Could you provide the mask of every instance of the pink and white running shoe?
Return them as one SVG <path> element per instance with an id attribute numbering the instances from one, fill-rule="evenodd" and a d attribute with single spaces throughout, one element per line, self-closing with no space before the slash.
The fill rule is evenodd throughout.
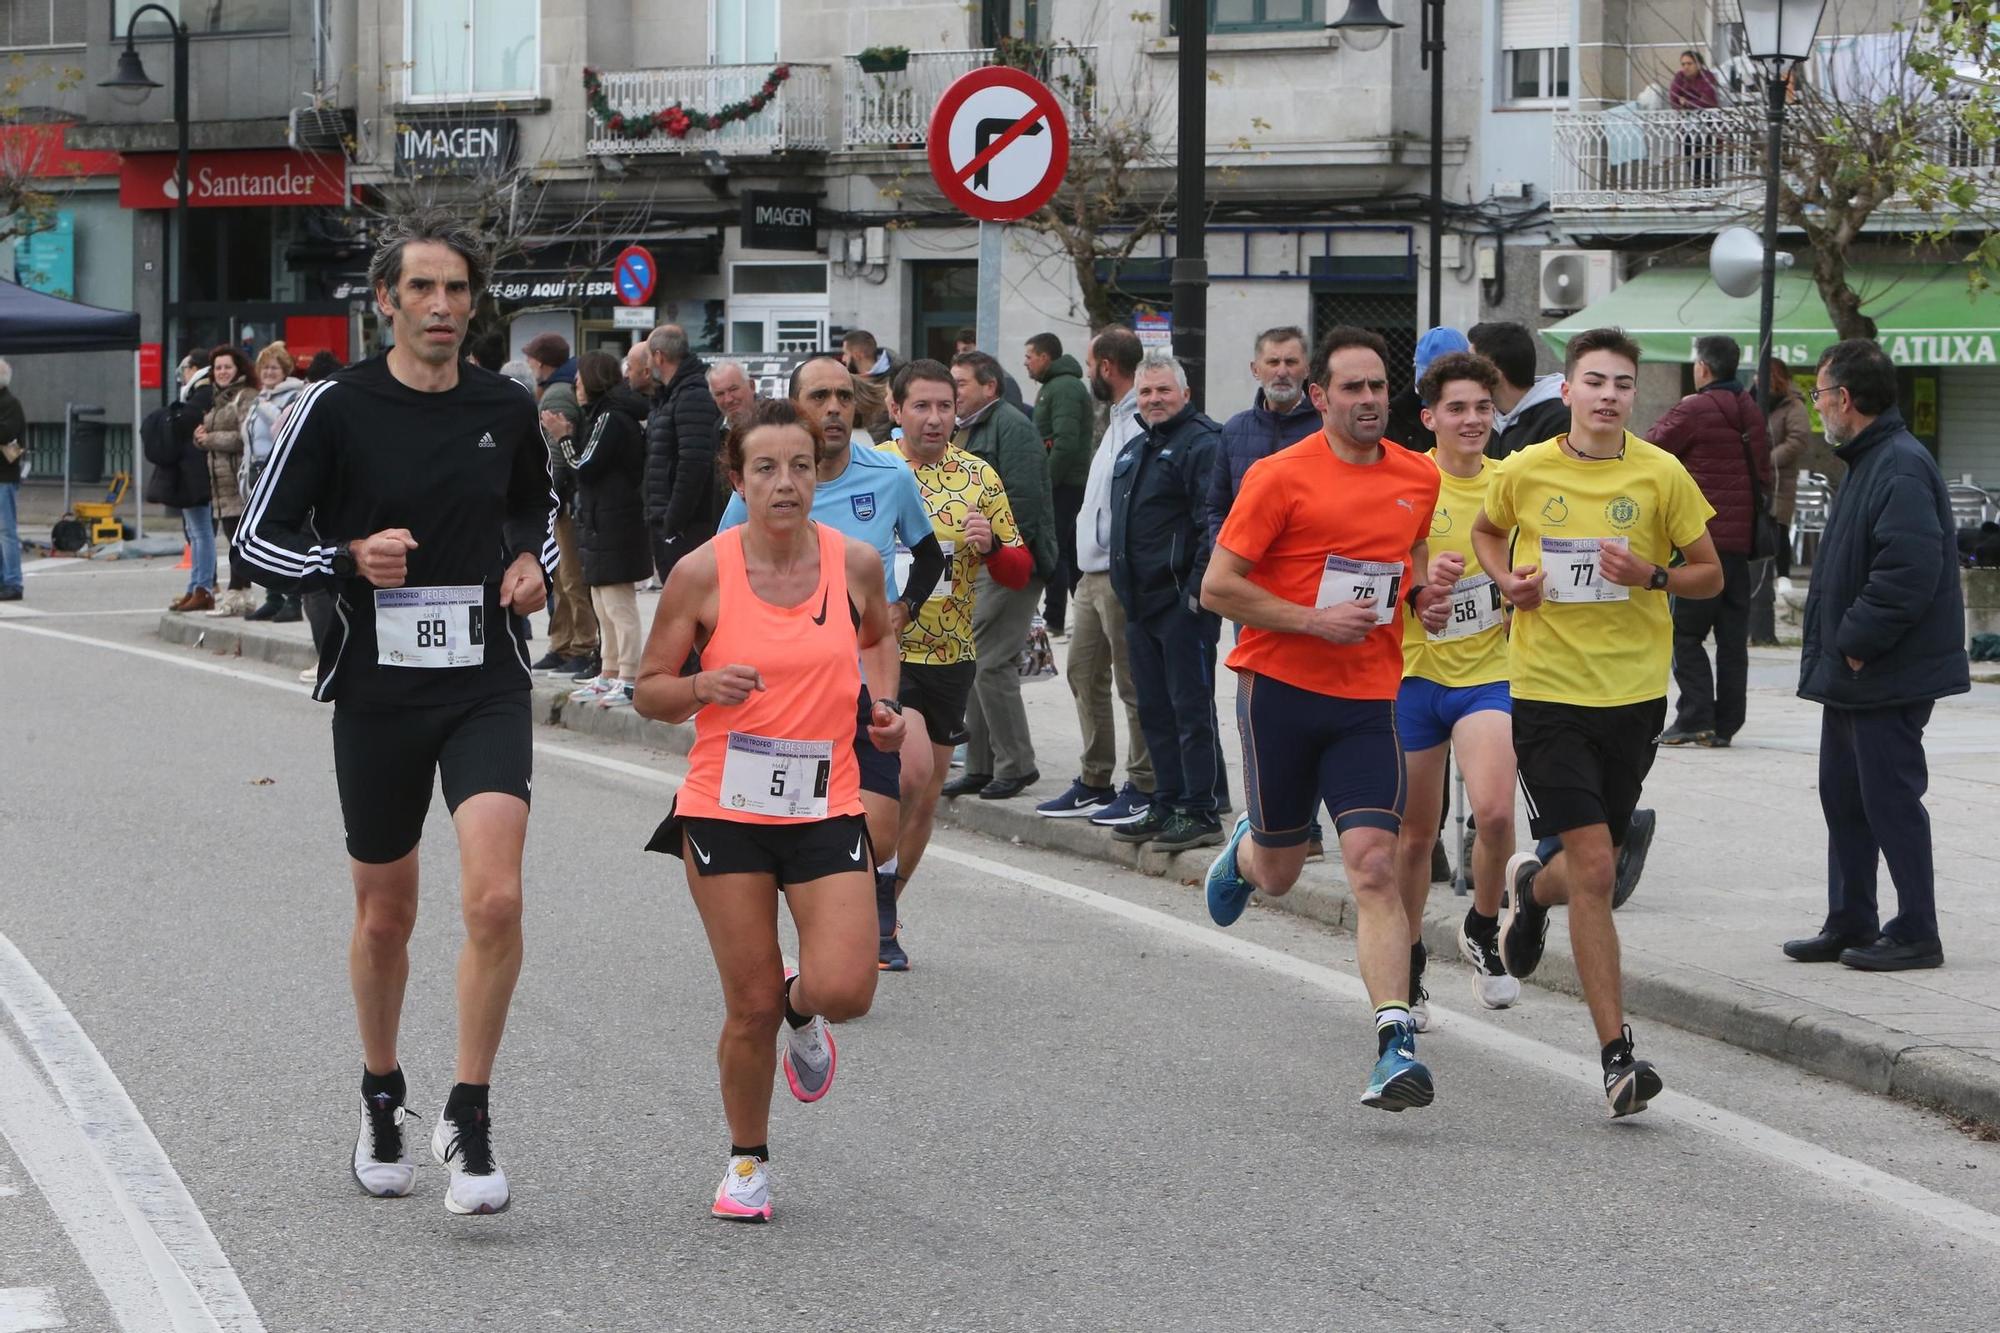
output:
<path id="1" fill-rule="evenodd" d="M 793 1028 L 787 1021 L 782 1028 L 784 1043 L 782 1065 L 789 1086 L 796 1099 L 804 1103 L 814 1102 L 824 1097 L 831 1087 L 837 1064 L 837 1054 L 829 1026 L 823 1017 L 815 1015 L 803 1027 Z M 795 968 L 786 967 L 787 983 L 798 974 Z"/>
<path id="2" fill-rule="evenodd" d="M 766 1164 L 754 1156 L 732 1156 L 714 1198 L 712 1216 L 737 1222 L 760 1223 L 769 1221 L 772 1216 Z"/>

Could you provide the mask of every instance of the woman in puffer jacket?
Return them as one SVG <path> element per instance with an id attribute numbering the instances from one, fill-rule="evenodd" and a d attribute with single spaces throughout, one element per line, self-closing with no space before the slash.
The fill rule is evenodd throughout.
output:
<path id="1" fill-rule="evenodd" d="M 212 512 L 221 529 L 225 547 L 233 539 L 245 507 L 238 480 L 243 452 L 242 421 L 258 390 L 249 359 L 236 346 L 224 344 L 211 352 L 211 378 L 215 392 L 214 403 L 195 432 L 195 444 L 203 452 L 209 477 Z M 206 614 L 221 617 L 245 614 L 252 605 L 248 570 L 232 557 L 227 591 Z"/>
<path id="2" fill-rule="evenodd" d="M 560 441 L 567 463 L 576 473 L 575 512 L 578 550 L 601 632 L 601 676 L 582 683 L 571 699 L 608 708 L 630 706 L 643 644 L 636 599 L 636 585 L 654 572 L 641 492 L 645 459 L 643 425 L 648 405 L 624 384 L 618 358 L 599 349 L 583 355 L 577 369 L 577 396 L 585 414 L 579 437 Z"/>
<path id="3" fill-rule="evenodd" d="M 292 405 L 305 386 L 295 375 L 295 363 L 282 340 L 268 345 L 257 354 L 256 369 L 259 393 L 244 414 L 240 485 L 247 504 L 274 451 L 278 433 Z M 247 619 L 289 622 L 302 618 L 299 595 L 269 592 L 263 604 L 248 613 Z"/>

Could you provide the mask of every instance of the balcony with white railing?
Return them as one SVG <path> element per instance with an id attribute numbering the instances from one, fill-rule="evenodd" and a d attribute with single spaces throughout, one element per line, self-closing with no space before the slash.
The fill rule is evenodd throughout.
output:
<path id="1" fill-rule="evenodd" d="M 1763 205 L 1767 124 L 1760 106 L 1736 106 L 1687 111 L 1618 107 L 1592 112 L 1557 112 L 1553 118 L 1552 208 L 1559 214 L 1621 214 L 1756 210 Z M 1959 104 L 1940 102 L 1932 106 L 1922 135 L 1927 159 L 1952 174 L 1977 178 L 1983 198 L 2000 196 L 2000 147 L 1979 144 Z M 1786 123 L 1788 137 L 1816 133 L 1805 117 L 1795 115 Z"/>
<path id="2" fill-rule="evenodd" d="M 842 146 L 849 151 L 919 149 L 926 143 L 930 118 L 948 85 L 972 70 L 1001 62 L 993 48 L 910 52 L 905 69 L 879 73 L 865 72 L 856 56 L 846 57 L 844 72 Z M 1022 67 L 1053 89 L 1069 120 L 1072 134 L 1079 133 L 1079 108 L 1088 111 L 1095 102 L 1097 47 L 1064 45 L 1035 48 L 1006 62 Z"/>
<path id="3" fill-rule="evenodd" d="M 758 111 L 711 129 L 699 118 L 754 98 L 774 73 L 771 65 L 718 65 L 601 72 L 596 76 L 610 115 L 588 111 L 587 150 L 592 155 L 695 154 L 713 151 L 726 157 L 768 155 L 789 151 L 827 151 L 831 141 L 831 70 L 825 65 L 791 63 L 769 102 Z M 675 136 L 659 114 L 675 105 L 695 121 Z M 634 125 L 649 125 L 649 132 L 635 138 L 629 130 Z"/>

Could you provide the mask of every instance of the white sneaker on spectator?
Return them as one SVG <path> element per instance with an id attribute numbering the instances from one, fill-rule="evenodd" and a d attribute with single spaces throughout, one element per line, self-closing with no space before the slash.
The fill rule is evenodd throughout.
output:
<path id="1" fill-rule="evenodd" d="M 584 682 L 568 696 L 571 701 L 581 703 L 589 703 L 596 702 L 620 684 L 615 677 L 600 675 Z"/>

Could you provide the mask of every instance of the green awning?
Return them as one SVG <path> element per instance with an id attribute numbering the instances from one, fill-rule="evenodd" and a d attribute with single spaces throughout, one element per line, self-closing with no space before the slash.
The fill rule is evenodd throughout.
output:
<path id="1" fill-rule="evenodd" d="M 2000 292 L 1969 293 L 1964 268 L 1954 265 L 1884 265 L 1853 265 L 1848 279 L 1863 299 L 1863 311 L 1876 320 L 1880 344 L 1898 366 L 2000 366 Z M 1756 345 L 1759 310 L 1758 297 L 1730 298 L 1715 285 L 1706 268 L 1655 268 L 1630 277 L 1601 300 L 1541 332 L 1560 355 L 1575 332 L 1608 325 L 1622 327 L 1639 342 L 1647 362 L 1692 363 L 1694 338 L 1717 333 L 1735 337 L 1749 355 Z M 1794 268 L 1777 274 L 1773 336 L 1774 351 L 1790 365 L 1810 367 L 1838 338 L 1809 273 Z"/>

